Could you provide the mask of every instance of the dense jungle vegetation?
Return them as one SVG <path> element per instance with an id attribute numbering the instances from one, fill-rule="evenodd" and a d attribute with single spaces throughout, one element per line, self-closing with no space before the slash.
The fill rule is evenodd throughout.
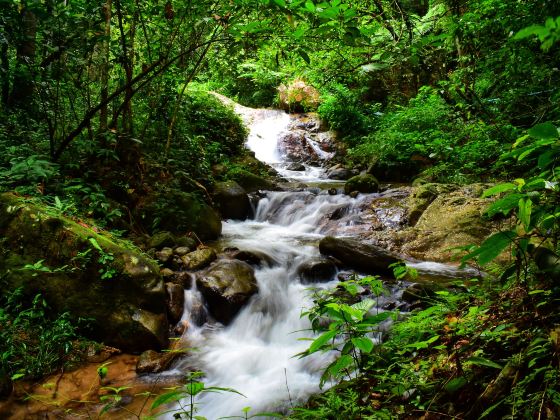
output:
<path id="1" fill-rule="evenodd" d="M 0 399 L 8 398 L 17 381 L 32 381 L 77 364 L 84 353 L 113 329 L 90 321 L 105 316 L 104 296 L 97 290 L 64 308 L 68 296 L 44 293 L 43 283 L 76 277 L 119 281 L 129 253 L 138 253 L 150 274 L 159 270 L 145 253 L 157 232 L 194 233 L 198 241 L 215 239 L 221 229 L 209 214 L 213 184 L 230 180 L 266 189 L 270 170 L 243 148 L 247 132 L 239 116 L 209 92 L 216 91 L 246 106 L 284 108 L 291 112 L 316 112 L 338 136 L 340 164 L 373 174 L 383 182 L 485 184 L 484 197 L 495 197 L 486 214 L 487 220 L 502 221 L 504 228 L 481 243 L 457 249 L 458 262 L 478 266 L 488 275 L 431 293 L 409 317 L 398 317 L 383 343 L 375 346 L 368 333 L 383 319 L 368 316 L 369 303 L 354 305 L 363 287 L 382 295 L 384 287 L 376 277 L 349 279 L 334 291 L 318 294 L 307 315 L 319 336 L 303 355 L 335 349 L 338 357 L 324 372 L 324 381 L 338 384 L 285 416 L 299 419 L 466 418 L 560 418 L 560 244 L 560 3 L 554 0 L 220 0 L 0 0 L 0 390 Z M 156 399 L 155 407 L 185 396 L 192 398 L 204 390 L 195 374 L 182 391 Z M 413 270 L 395 266 L 396 277 L 414 277 Z M 15 228 L 11 214 L 22 205 L 26 209 Z M 36 246 L 18 251 L 24 236 Z M 118 406 L 120 389 L 106 403 Z M 196 418 L 194 410 L 184 410 L 181 418 Z M 61 217 L 73 227 L 60 229 Z M 156 346 L 146 338 L 142 350 Z M 109 292 L 118 297 L 122 291 L 116 287 Z M 72 312 L 90 304 L 95 309 Z"/>

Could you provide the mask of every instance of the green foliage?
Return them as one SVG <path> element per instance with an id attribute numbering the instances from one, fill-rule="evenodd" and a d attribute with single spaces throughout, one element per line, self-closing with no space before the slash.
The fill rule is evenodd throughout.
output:
<path id="1" fill-rule="evenodd" d="M 68 363 L 78 337 L 75 326 L 71 323 L 67 313 L 54 318 L 50 317 L 50 312 L 46 301 L 40 295 L 36 295 L 31 302 L 27 302 L 20 289 L 10 293 L 4 293 L 0 299 L 0 370 L 14 376 L 14 379 L 24 378 L 37 378 L 50 373 Z"/>
<path id="2" fill-rule="evenodd" d="M 199 379 L 203 377 L 203 372 L 190 372 L 187 376 L 187 382 L 184 386 L 171 388 L 170 391 L 164 393 L 158 396 L 152 403 L 151 408 L 153 410 L 173 404 L 177 404 L 178 408 L 173 408 L 157 414 L 158 417 L 165 414 L 172 413 L 174 418 L 185 419 L 196 419 L 201 420 L 205 417 L 196 416 L 199 403 L 195 400 L 205 393 L 228 392 L 244 395 L 231 388 L 215 387 L 208 387 Z"/>
<path id="3" fill-rule="evenodd" d="M 498 157 L 502 149 L 501 145 L 507 138 L 507 134 L 503 134 L 496 128 L 479 121 L 463 121 L 460 117 L 433 88 L 422 88 L 417 97 L 413 98 L 406 107 L 398 107 L 395 111 L 387 113 L 380 120 L 378 129 L 364 138 L 357 146 L 349 151 L 350 157 L 359 162 L 379 162 L 380 171 L 390 171 L 389 174 L 402 173 L 410 178 L 425 170 L 425 176 L 441 181 L 463 182 L 489 174 L 488 168 Z"/>
<path id="4" fill-rule="evenodd" d="M 379 118 L 378 105 L 366 105 L 356 93 L 343 85 L 337 84 L 330 86 L 331 93 L 325 96 L 317 111 L 322 119 L 328 124 L 331 129 L 338 131 L 343 138 L 351 145 L 355 143 L 357 138 L 361 137 L 374 130 L 376 125 L 376 120 Z"/>
<path id="5" fill-rule="evenodd" d="M 380 279 L 373 277 L 366 277 L 361 279 L 355 278 L 344 282 L 340 282 L 337 290 L 325 290 L 317 292 L 314 300 L 315 306 L 309 311 L 302 314 L 308 317 L 314 331 L 322 333 L 318 338 L 314 339 L 308 349 L 299 356 L 304 357 L 319 351 L 329 351 L 336 350 L 337 356 L 324 371 L 321 380 L 321 386 L 331 379 L 340 380 L 345 377 L 351 378 L 353 374 L 363 372 L 365 360 L 374 347 L 375 333 L 379 332 L 379 325 L 393 315 L 391 312 L 383 312 L 376 310 L 374 314 L 370 312 L 376 305 L 376 299 L 385 292 Z M 361 300 L 357 296 L 365 290 L 374 297 Z M 324 327 L 325 321 L 329 322 L 328 327 Z"/>

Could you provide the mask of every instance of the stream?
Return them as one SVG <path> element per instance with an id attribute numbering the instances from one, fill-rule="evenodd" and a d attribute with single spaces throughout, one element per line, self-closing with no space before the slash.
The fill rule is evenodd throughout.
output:
<path id="1" fill-rule="evenodd" d="M 308 260 L 319 256 L 318 241 L 326 235 L 349 236 L 367 228 L 368 221 L 363 211 L 369 200 L 381 194 L 361 194 L 355 198 L 342 194 L 343 182 L 327 180 L 324 165 L 306 165 L 304 171 L 292 171 L 287 168 L 291 162 L 280 150 L 278 140 L 289 128 L 295 117 L 275 110 L 252 110 L 240 107 L 237 111 L 246 119 L 251 129 L 247 145 L 258 159 L 274 167 L 280 175 L 292 182 L 294 186 L 286 191 L 264 191 L 255 209 L 255 218 L 244 221 L 223 221 L 223 237 L 218 245 L 222 248 L 233 247 L 267 255 L 266 262 L 255 270 L 259 291 L 241 311 L 228 327 L 212 322 L 201 323 L 193 309 L 202 299 L 195 286 L 185 292 L 185 309 L 183 319 L 190 323 L 188 334 L 189 345 L 199 349 L 176 365 L 174 371 L 194 368 L 205 372 L 205 386 L 231 387 L 246 397 L 230 392 L 204 394 L 199 400 L 198 414 L 212 420 L 226 416 L 240 416 L 244 407 L 251 407 L 250 414 L 265 411 L 287 412 L 292 404 L 304 402 L 310 395 L 319 391 L 319 377 L 332 356 L 318 353 L 302 359 L 295 356 L 309 347 L 309 341 L 300 339 L 312 337 L 308 320 L 301 316 L 302 311 L 311 306 L 310 285 L 302 283 L 298 275 L 298 266 Z M 413 265 L 421 272 L 451 276 L 458 274 L 455 268 L 448 265 L 417 261 Z M 390 301 L 398 303 L 403 285 L 394 285 L 390 296 L 380 299 L 378 311 Z M 307 140 L 319 159 L 327 162 L 333 153 L 323 150 L 310 136 Z M 333 287 L 338 280 L 335 275 L 331 281 L 313 284 L 313 287 Z M 386 224 L 394 222 L 387 216 Z M 303 182 L 309 186 L 297 185 Z"/>

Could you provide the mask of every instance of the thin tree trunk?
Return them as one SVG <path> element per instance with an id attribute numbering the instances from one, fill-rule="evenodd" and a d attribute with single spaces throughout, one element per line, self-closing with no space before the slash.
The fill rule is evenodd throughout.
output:
<path id="1" fill-rule="evenodd" d="M 103 8 L 103 15 L 105 22 L 104 34 L 105 38 L 102 44 L 101 52 L 102 62 L 100 73 L 101 91 L 101 101 L 105 105 L 100 109 L 99 124 L 99 132 L 102 133 L 107 130 L 108 118 L 108 104 L 107 99 L 108 95 L 109 71 L 110 42 L 111 28 L 111 20 L 112 0 L 107 0 Z"/>
<path id="2" fill-rule="evenodd" d="M 36 15 L 24 5 L 20 13 L 21 21 L 21 38 L 17 45 L 16 54 L 16 67 L 14 75 L 14 80 L 10 100 L 10 104 L 22 107 L 27 109 L 31 107 L 33 92 L 34 91 L 32 70 L 36 52 L 36 43 L 37 21 Z"/>
<path id="3" fill-rule="evenodd" d="M 10 71 L 8 51 L 8 43 L 3 43 L 0 52 L 0 64 L 1 86 L 1 103 L 5 106 L 9 105 L 8 104 L 10 92 Z"/>

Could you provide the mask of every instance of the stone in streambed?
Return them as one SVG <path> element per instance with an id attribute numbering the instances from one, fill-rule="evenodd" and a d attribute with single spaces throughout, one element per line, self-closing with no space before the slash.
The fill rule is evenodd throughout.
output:
<path id="1" fill-rule="evenodd" d="M 274 259 L 270 256 L 263 252 L 258 251 L 240 250 L 235 250 L 230 253 L 231 258 L 243 261 L 251 265 L 258 266 L 266 265 L 270 266 L 274 265 Z"/>
<path id="2" fill-rule="evenodd" d="M 286 169 L 292 171 L 305 171 L 305 166 L 301 163 L 294 162 L 287 166 Z"/>
<path id="3" fill-rule="evenodd" d="M 380 273 L 391 274 L 392 272 L 390 265 L 399 261 L 397 257 L 392 254 L 388 251 L 375 245 L 365 243 L 352 238 L 339 238 L 328 236 L 320 240 L 319 249 L 321 254 L 334 257 L 350 268 L 356 269 L 369 274 Z"/>
<path id="4" fill-rule="evenodd" d="M 153 236 L 151 236 L 148 242 L 148 248 L 152 248 L 159 249 L 166 247 L 171 247 L 175 246 L 176 242 L 175 236 L 171 233 L 167 231 L 156 232 Z"/>
<path id="5" fill-rule="evenodd" d="M 251 211 L 251 206 L 249 198 L 245 191 L 237 182 L 230 180 L 231 181 L 220 182 L 215 184 L 212 197 L 221 215 L 225 219 L 246 220 Z"/>
<path id="6" fill-rule="evenodd" d="M 337 269 L 335 264 L 332 260 L 324 258 L 314 258 L 303 263 L 297 268 L 297 272 L 303 283 L 324 282 L 329 281 L 336 275 Z"/>
<path id="7" fill-rule="evenodd" d="M 206 300 L 210 313 L 215 319 L 224 324 L 229 324 L 242 307 L 246 304 L 251 296 L 259 291 L 253 268 L 247 263 L 237 260 L 218 260 L 197 278 L 197 286 Z"/>
<path id="8" fill-rule="evenodd" d="M 379 182 L 373 175 L 367 174 L 359 175 L 349 178 L 345 185 L 344 190 L 345 194 L 349 194 L 357 190 L 360 193 L 373 193 L 379 191 Z"/>
<path id="9" fill-rule="evenodd" d="M 176 284 L 171 282 L 165 284 L 167 299 L 167 310 L 169 319 L 171 323 L 175 323 L 179 321 L 182 315 L 184 306 L 184 290 L 182 285 Z"/>
<path id="10" fill-rule="evenodd" d="M 136 374 L 158 373 L 163 371 L 167 369 L 170 365 L 180 354 L 179 352 L 173 352 L 159 353 L 155 351 L 151 350 L 147 350 L 141 354 L 138 360 L 136 367 Z"/>
<path id="11" fill-rule="evenodd" d="M 171 258 L 173 254 L 173 250 L 168 247 L 166 247 L 161 250 L 156 252 L 155 255 L 156 259 L 162 263 L 167 263 Z"/>
<path id="12" fill-rule="evenodd" d="M 181 257 L 183 263 L 188 270 L 199 270 L 206 267 L 217 258 L 215 251 L 211 248 L 203 248 L 187 254 Z"/>

